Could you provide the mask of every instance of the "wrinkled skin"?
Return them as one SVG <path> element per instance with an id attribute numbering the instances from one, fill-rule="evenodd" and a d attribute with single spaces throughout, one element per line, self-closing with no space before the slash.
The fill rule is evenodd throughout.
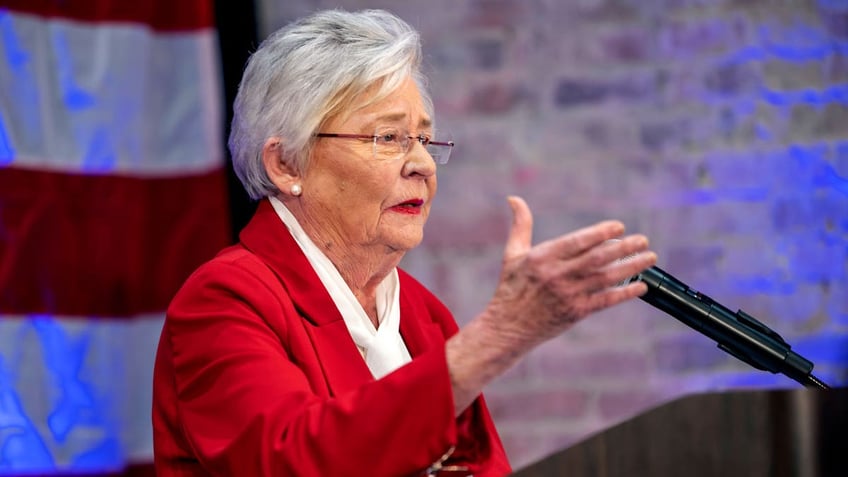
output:
<path id="1" fill-rule="evenodd" d="M 532 215 L 526 203 L 521 198 L 509 197 L 514 218 L 505 249 L 501 277 L 493 297 L 484 311 L 447 343 L 448 364 L 454 390 L 454 401 L 457 414 L 466 408 L 488 382 L 504 372 L 535 346 L 560 334 L 592 313 L 639 296 L 648 290 L 643 282 L 635 282 L 622 286 L 618 284 L 657 262 L 655 253 L 647 251 L 648 241 L 642 234 L 623 237 L 624 225 L 616 221 L 605 221 L 532 246 Z"/>

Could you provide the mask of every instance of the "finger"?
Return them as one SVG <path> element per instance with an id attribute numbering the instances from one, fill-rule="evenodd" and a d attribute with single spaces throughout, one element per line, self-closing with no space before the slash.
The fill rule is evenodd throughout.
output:
<path id="1" fill-rule="evenodd" d="M 578 256 L 608 240 L 616 238 L 622 235 L 625 229 L 624 224 L 619 221 L 609 220 L 597 223 L 591 226 L 582 228 L 578 230 L 547 241 L 537 246 L 544 253 L 553 255 L 559 258 L 569 258 Z"/>
<path id="2" fill-rule="evenodd" d="M 654 252 L 647 251 L 630 255 L 625 260 L 617 260 L 608 265 L 598 269 L 590 275 L 584 278 L 585 285 L 590 290 L 601 290 L 613 287 L 618 287 L 624 284 L 630 283 L 631 279 L 649 267 L 653 266 L 656 262 L 657 257 Z"/>
<path id="3" fill-rule="evenodd" d="M 618 259 L 600 266 L 588 266 L 580 264 L 586 262 L 585 256 L 580 259 L 554 261 L 548 268 L 549 276 L 555 277 L 554 280 L 570 288 L 571 293 L 584 294 L 592 294 L 628 283 L 632 277 L 636 276 L 642 271 L 656 263 L 656 254 L 650 250 L 631 254 L 625 259 Z"/>
<path id="4" fill-rule="evenodd" d="M 645 294 L 648 290 L 647 286 L 644 282 L 637 281 L 623 286 L 606 289 L 590 296 L 586 305 L 589 313 L 595 312 L 635 298 Z"/>
<path id="5" fill-rule="evenodd" d="M 646 251 L 649 243 L 646 236 L 639 234 L 635 234 L 619 239 L 613 239 L 605 241 L 581 255 L 571 260 L 573 266 L 579 269 L 591 270 L 607 266 L 615 262 L 622 262 L 630 260 L 633 255 Z"/>
<path id="6" fill-rule="evenodd" d="M 532 214 L 526 202 L 522 198 L 515 196 L 511 196 L 507 198 L 513 214 L 513 221 L 505 247 L 504 258 L 505 261 L 518 257 L 527 253 L 531 246 L 533 221 Z"/>

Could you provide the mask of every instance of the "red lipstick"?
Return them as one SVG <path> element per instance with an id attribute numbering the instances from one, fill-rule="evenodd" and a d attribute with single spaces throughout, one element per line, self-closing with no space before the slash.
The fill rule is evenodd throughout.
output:
<path id="1" fill-rule="evenodd" d="M 400 203 L 390 208 L 394 212 L 412 215 L 417 215 L 421 213 L 422 207 L 421 207 L 424 203 L 423 199 L 412 199 Z"/>

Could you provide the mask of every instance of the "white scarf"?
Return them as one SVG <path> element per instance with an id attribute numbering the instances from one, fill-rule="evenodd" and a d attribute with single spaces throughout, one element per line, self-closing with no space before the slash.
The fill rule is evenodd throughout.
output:
<path id="1" fill-rule="evenodd" d="M 334 265 L 314 243 L 303 230 L 296 219 L 280 200 L 270 196 L 270 201 L 278 215 L 290 232 L 310 263 L 338 309 L 355 343 L 359 348 L 373 376 L 378 379 L 409 362 L 411 358 L 399 331 L 400 316 L 399 303 L 399 283 L 397 269 L 393 270 L 377 287 L 376 305 L 379 325 L 376 329 L 364 310 Z"/>

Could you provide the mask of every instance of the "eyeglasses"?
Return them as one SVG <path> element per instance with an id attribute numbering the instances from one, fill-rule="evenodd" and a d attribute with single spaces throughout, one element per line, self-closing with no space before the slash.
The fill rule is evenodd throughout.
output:
<path id="1" fill-rule="evenodd" d="M 414 142 L 421 144 L 437 164 L 446 164 L 450 158 L 450 154 L 455 143 L 451 141 L 434 141 L 426 133 L 415 136 L 396 130 L 380 130 L 371 135 L 350 134 L 338 133 L 316 133 L 314 137 L 329 138 L 356 139 L 372 142 L 374 159 L 387 160 L 396 160 L 406 155 Z"/>

